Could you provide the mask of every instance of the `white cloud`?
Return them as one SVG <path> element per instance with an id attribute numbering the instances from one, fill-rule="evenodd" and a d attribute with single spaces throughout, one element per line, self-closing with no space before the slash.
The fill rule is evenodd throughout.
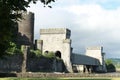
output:
<path id="1" fill-rule="evenodd" d="M 120 56 L 118 53 L 120 52 L 120 50 L 118 49 L 120 46 L 120 36 L 119 38 L 120 30 L 120 22 L 119 24 L 120 18 L 120 8 L 108 10 L 103 8 L 101 5 L 97 4 L 90 4 L 74 5 L 80 1 L 76 0 L 77 1 L 73 3 L 75 4 L 70 3 L 70 4 L 66 1 L 64 2 L 68 5 L 59 7 L 61 6 L 59 5 L 64 3 L 62 2 L 58 5 L 60 6 L 57 6 L 58 2 L 52 9 L 48 8 L 45 8 L 41 6 L 38 6 L 41 4 L 32 5 L 31 11 L 35 12 L 35 34 L 38 35 L 39 35 L 39 29 L 42 28 L 47 28 L 62 27 L 66 27 L 72 30 L 72 45 L 74 49 L 75 52 L 85 53 L 85 47 L 88 46 L 95 46 L 93 45 L 103 46 L 106 54 L 110 54 L 106 56 L 108 57 L 113 56 L 113 57 L 117 56 Z M 91 0 L 94 1 L 109 1 L 107 0 Z M 114 56 L 112 54 L 111 56 L 111 53 L 114 53 Z M 74 1 L 72 0 L 69 2 Z"/>
<path id="2" fill-rule="evenodd" d="M 115 10 L 107 10 L 103 9 L 100 5 L 95 5 L 91 4 L 93 5 L 84 5 L 72 6 L 67 8 L 70 12 L 76 14 L 78 17 L 75 23 L 78 24 L 83 28 L 90 29 L 99 29 L 97 28 L 106 29 L 112 29 L 116 27 L 117 28 L 119 28 L 120 24 L 119 25 L 120 15 L 120 10 L 119 8 Z"/>
<path id="3" fill-rule="evenodd" d="M 120 47 L 120 45 L 116 45 L 114 44 L 119 44 L 120 38 L 118 35 L 120 34 L 120 22 L 119 24 L 120 18 L 120 8 L 118 8 L 114 10 L 107 10 L 100 6 L 101 5 L 94 4 L 90 4 L 92 5 L 77 5 L 76 7 L 76 5 L 68 7 L 65 9 L 67 10 L 73 14 L 75 14 L 77 16 L 75 21 L 74 22 L 77 26 L 78 28 L 75 30 L 79 32 L 76 34 L 79 34 L 79 38 L 78 39 L 76 35 L 76 38 L 73 38 L 75 43 L 75 41 L 76 40 L 80 40 L 76 42 L 75 44 L 76 46 L 79 42 L 79 45 L 78 46 L 82 48 L 83 47 L 95 45 L 102 46 L 107 49 L 104 50 L 109 53 L 106 55 L 109 57 L 113 56 L 112 57 L 119 56 L 118 53 L 119 51 L 120 53 L 120 50 L 117 48 Z M 113 53 L 114 53 L 114 56 L 112 55 L 108 55 L 112 53 Z M 86 50 L 83 50 L 80 52 L 84 51 Z M 75 33 L 74 34 L 75 36 Z M 117 49 L 114 49 L 115 48 Z"/>

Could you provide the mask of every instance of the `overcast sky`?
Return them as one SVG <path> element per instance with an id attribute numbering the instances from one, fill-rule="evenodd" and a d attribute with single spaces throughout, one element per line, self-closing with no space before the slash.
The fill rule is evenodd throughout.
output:
<path id="1" fill-rule="evenodd" d="M 85 52 L 86 47 L 93 46 L 103 46 L 103 50 L 106 54 L 106 58 L 120 58 L 120 17 L 120 0 L 56 0 L 56 2 L 51 4 L 52 8 L 45 7 L 45 8 L 42 6 L 44 5 L 39 2 L 37 4 L 33 4 L 29 5 L 32 7 L 28 8 L 28 11 L 31 11 L 35 13 L 35 39 L 39 39 L 40 38 L 39 34 L 39 30 L 42 28 L 66 28 L 70 29 L 72 34 L 71 35 L 72 42 L 73 52 L 78 53 L 84 54 Z"/>

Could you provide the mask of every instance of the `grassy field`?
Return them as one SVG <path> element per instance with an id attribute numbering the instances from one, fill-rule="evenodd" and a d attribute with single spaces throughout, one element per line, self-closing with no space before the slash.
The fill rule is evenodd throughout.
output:
<path id="1" fill-rule="evenodd" d="M 120 80 L 120 78 L 111 78 L 113 79 L 107 78 L 73 78 L 71 79 L 72 78 L 67 78 L 55 79 L 49 78 L 51 79 L 45 78 L 40 79 L 42 78 L 0 78 L 0 80 Z"/>

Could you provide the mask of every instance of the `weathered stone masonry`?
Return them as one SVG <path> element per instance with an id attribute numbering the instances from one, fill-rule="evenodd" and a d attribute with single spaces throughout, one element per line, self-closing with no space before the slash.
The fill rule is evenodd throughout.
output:
<path id="1" fill-rule="evenodd" d="M 56 28 L 53 29 L 40 29 L 40 40 L 37 41 L 37 48 L 41 50 L 43 53 L 47 51 L 49 52 L 52 51 L 57 54 L 61 57 L 62 60 L 63 58 L 64 64 L 65 64 L 68 71 L 71 72 L 72 72 L 71 56 L 72 51 L 71 53 L 71 41 L 70 37 L 71 35 L 71 31 L 69 29 L 61 28 L 58 29 Z"/>
<path id="2" fill-rule="evenodd" d="M 18 22 L 18 39 L 17 40 L 19 45 L 27 45 L 33 47 L 34 37 L 34 13 L 30 12 L 29 13 L 25 12 L 23 14 L 22 12 L 23 19 L 19 21 Z"/>

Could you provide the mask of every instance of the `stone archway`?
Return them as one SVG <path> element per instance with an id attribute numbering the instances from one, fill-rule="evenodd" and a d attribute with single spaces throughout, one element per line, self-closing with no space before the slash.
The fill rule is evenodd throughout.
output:
<path id="1" fill-rule="evenodd" d="M 61 52 L 60 51 L 56 51 L 55 54 L 55 56 L 61 58 Z"/>

